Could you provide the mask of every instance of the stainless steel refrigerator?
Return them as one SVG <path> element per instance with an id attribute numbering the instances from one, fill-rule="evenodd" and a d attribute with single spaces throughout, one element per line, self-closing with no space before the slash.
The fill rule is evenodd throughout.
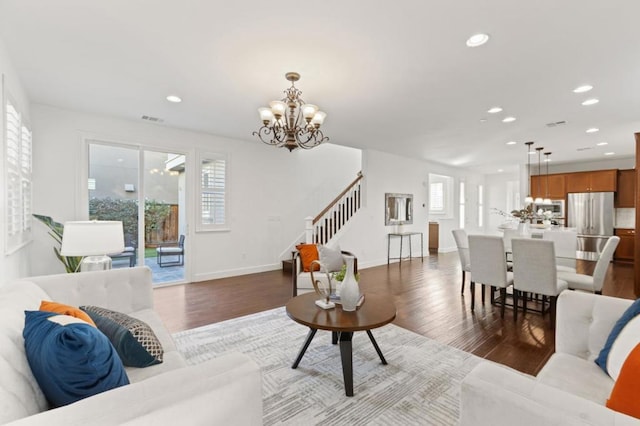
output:
<path id="1" fill-rule="evenodd" d="M 614 192 L 597 192 L 595 193 L 572 193 L 568 194 L 568 204 L 566 208 L 567 218 L 567 226 L 572 227 L 577 229 L 578 239 L 578 257 L 591 260 L 597 260 L 608 238 L 614 234 Z"/>

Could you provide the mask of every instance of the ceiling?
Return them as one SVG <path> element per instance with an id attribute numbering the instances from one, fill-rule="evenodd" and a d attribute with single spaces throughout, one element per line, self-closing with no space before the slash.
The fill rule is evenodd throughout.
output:
<path id="1" fill-rule="evenodd" d="M 297 85 L 306 101 L 319 105 L 328 115 L 322 130 L 334 144 L 385 151 L 488 173 L 513 170 L 527 159 L 524 142 L 531 140 L 551 152 L 552 162 L 588 161 L 634 156 L 634 132 L 640 132 L 640 52 L 638 45 L 640 1 L 539 0 L 534 2 L 506 0 L 406 0 L 399 2 L 376 0 L 330 0 L 312 3 L 288 1 L 124 0 L 0 0 L 0 34 L 32 102 L 138 120 L 144 115 L 162 118 L 164 125 L 259 142 L 250 134 L 260 126 L 257 108 L 283 96 L 282 91 L 289 86 L 283 75 L 290 70 L 302 74 Z M 490 34 L 489 43 L 472 49 L 464 45 L 468 37 L 479 32 Z M 577 94 L 572 90 L 585 83 L 595 87 L 589 93 Z M 164 100 L 169 93 L 181 96 L 184 102 L 175 105 Z M 589 107 L 580 103 L 591 97 L 601 101 Z M 502 106 L 503 112 L 489 115 L 488 108 Z M 567 124 L 548 128 L 545 124 L 564 120 Z M 518 118 L 512 123 L 501 122 L 506 115 Z M 584 133 L 591 126 L 601 129 L 595 134 Z"/>

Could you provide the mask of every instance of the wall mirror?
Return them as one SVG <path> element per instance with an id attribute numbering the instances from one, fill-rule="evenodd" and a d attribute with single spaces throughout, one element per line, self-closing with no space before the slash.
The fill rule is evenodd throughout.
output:
<path id="1" fill-rule="evenodd" d="M 413 224 L 413 194 L 385 193 L 385 225 L 396 225 Z"/>

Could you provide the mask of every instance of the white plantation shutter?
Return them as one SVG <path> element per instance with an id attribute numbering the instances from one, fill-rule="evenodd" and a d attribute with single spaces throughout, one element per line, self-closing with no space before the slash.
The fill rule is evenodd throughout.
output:
<path id="1" fill-rule="evenodd" d="M 216 154 L 209 154 L 201 156 L 200 165 L 200 205 L 199 230 L 209 230 L 225 228 L 227 224 L 227 181 L 228 163 L 225 156 Z"/>
<path id="2" fill-rule="evenodd" d="M 29 240 L 31 225 L 31 185 L 32 163 L 32 136 L 31 132 L 22 121 L 22 116 L 11 102 L 7 100 L 5 111 L 5 139 L 6 198 L 6 228 L 7 242 L 6 251 L 10 252 L 18 248 Z"/>
<path id="3" fill-rule="evenodd" d="M 442 182 L 430 183 L 430 211 L 435 212 L 444 212 L 444 183 Z"/>

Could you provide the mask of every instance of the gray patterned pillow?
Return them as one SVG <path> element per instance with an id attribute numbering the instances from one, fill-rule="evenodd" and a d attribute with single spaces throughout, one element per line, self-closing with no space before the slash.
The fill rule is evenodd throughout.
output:
<path id="1" fill-rule="evenodd" d="M 146 367 L 163 362 L 163 347 L 153 331 L 145 322 L 122 313 L 94 306 L 81 306 L 80 309 L 87 313 L 95 323 L 98 329 L 106 335 L 116 350 L 125 366 L 136 367 Z"/>

